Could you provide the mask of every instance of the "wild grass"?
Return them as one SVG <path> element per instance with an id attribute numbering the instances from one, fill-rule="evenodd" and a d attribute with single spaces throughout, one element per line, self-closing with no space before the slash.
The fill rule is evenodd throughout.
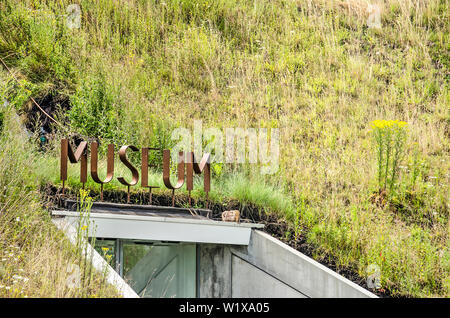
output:
<path id="1" fill-rule="evenodd" d="M 368 29 L 366 1 L 286 1 L 204 0 L 154 1 L 120 0 L 78 1 L 82 9 L 82 27 L 72 31 L 65 27 L 63 14 L 70 1 L 8 1 L 0 3 L 0 54 L 22 80 L 23 88 L 4 76 L 6 97 L 20 113 L 26 109 L 29 96 L 63 95 L 70 100 L 72 108 L 57 117 L 80 135 L 102 139 L 103 143 L 170 146 L 169 134 L 174 127 L 191 127 L 194 119 L 202 119 L 204 127 L 279 127 L 282 134 L 280 171 L 269 178 L 248 177 L 255 174 L 251 168 L 224 165 L 222 175 L 212 184 L 220 190 L 210 196 L 219 199 L 224 195 L 271 206 L 279 212 L 299 216 L 299 221 L 309 228 L 306 238 L 318 248 L 317 258 L 331 257 L 340 266 L 353 268 L 365 277 L 368 265 L 377 264 L 381 269 L 381 285 L 394 295 L 413 296 L 449 296 L 450 288 L 448 185 L 449 177 L 449 111 L 448 2 L 443 0 L 388 0 L 380 2 L 382 29 Z M 404 159 L 399 165 L 395 195 L 387 199 L 378 193 L 376 154 L 369 123 L 377 119 L 406 121 L 409 126 Z M 40 177 L 58 181 L 54 173 L 42 165 Z M 223 181 L 230 176 L 229 186 Z"/>
<path id="2" fill-rule="evenodd" d="M 3 130 L 0 134 L 0 211 L 0 297 L 110 297 L 119 295 L 113 287 L 104 283 L 103 274 L 95 271 L 81 256 L 76 249 L 52 223 L 48 211 L 44 210 L 37 188 L 38 184 L 34 171 L 35 152 L 14 113 L 6 112 Z M 82 276 L 75 283 L 71 285 L 72 277 L 78 274 Z"/>

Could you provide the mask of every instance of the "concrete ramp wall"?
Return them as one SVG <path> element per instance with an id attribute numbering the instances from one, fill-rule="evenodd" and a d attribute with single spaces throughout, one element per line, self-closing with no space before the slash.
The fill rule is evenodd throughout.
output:
<path id="1" fill-rule="evenodd" d="M 93 267 L 101 273 L 106 273 L 106 278 L 107 282 L 116 287 L 117 291 L 125 298 L 140 298 L 136 293 L 123 279 L 104 259 L 86 240 L 82 240 L 82 244 L 86 244 L 87 249 L 82 249 L 83 254 L 86 258 L 92 262 Z M 59 219 L 52 219 L 53 223 L 61 230 L 62 230 L 73 245 L 76 245 L 77 241 L 77 231 L 72 224 L 61 218 Z"/>
<path id="2" fill-rule="evenodd" d="M 263 297 L 267 298 L 276 297 L 296 297 L 300 298 L 309 297 L 377 297 L 374 294 L 347 279 L 269 235 L 260 231 L 252 230 L 250 245 L 243 247 L 223 246 L 204 244 L 198 246 L 199 267 L 198 292 L 198 297 Z"/>

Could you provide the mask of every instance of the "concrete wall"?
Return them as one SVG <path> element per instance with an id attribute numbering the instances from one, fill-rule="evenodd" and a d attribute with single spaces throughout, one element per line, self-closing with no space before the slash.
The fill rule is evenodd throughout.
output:
<path id="1" fill-rule="evenodd" d="M 267 234 L 253 229 L 250 244 L 245 247 L 239 247 L 227 245 L 198 244 L 198 276 L 197 280 L 198 292 L 198 297 L 326 297 L 376 297 L 375 295 L 334 272 L 322 265 Z"/>
<path id="2" fill-rule="evenodd" d="M 93 267 L 97 270 L 102 273 L 106 273 L 106 278 L 107 282 L 114 286 L 121 295 L 125 298 L 140 298 L 136 293 L 123 279 L 104 259 L 87 241 L 83 240 L 81 244 L 86 244 L 87 249 L 83 248 L 82 250 L 83 256 L 92 262 Z M 77 241 L 77 232 L 75 228 L 69 223 L 64 219 L 61 218 L 57 219 L 52 219 L 53 223 L 61 230 L 62 230 L 73 245 L 76 245 Z"/>
<path id="3" fill-rule="evenodd" d="M 203 244 L 197 244 L 197 297 L 204 298 L 227 298 L 231 297 L 231 258 L 232 256 L 230 246 L 232 245 Z"/>

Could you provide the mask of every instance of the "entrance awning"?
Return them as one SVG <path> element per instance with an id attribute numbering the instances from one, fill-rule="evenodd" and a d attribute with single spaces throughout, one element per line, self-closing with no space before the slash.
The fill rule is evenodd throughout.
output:
<path id="1" fill-rule="evenodd" d="M 94 237 L 153 241 L 186 242 L 240 245 L 248 245 L 250 240 L 251 228 L 263 228 L 264 224 L 225 222 L 212 220 L 205 218 L 188 218 L 168 216 L 142 215 L 133 215 L 113 213 L 95 213 L 93 210 L 90 214 L 91 223 L 89 231 Z M 79 218 L 79 212 L 64 210 L 55 210 L 51 212 L 53 217 L 63 217 L 75 227 Z"/>

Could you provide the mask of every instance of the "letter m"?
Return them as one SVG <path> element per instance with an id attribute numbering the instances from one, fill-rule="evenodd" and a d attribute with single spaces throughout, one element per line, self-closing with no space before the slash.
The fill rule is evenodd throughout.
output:
<path id="1" fill-rule="evenodd" d="M 74 153 L 69 143 L 68 139 L 61 139 L 61 151 L 60 174 L 60 178 L 63 182 L 67 180 L 68 172 L 68 159 L 72 163 L 76 163 L 81 161 L 80 174 L 80 182 L 84 184 L 87 182 L 87 142 L 83 141 L 79 145 Z"/>
<path id="2" fill-rule="evenodd" d="M 193 176 L 194 172 L 198 174 L 204 173 L 204 190 L 207 195 L 210 190 L 210 173 L 211 175 L 210 168 L 210 153 L 205 153 L 199 164 L 195 159 L 194 152 L 189 152 L 187 156 L 186 166 L 187 166 L 186 177 L 187 175 L 187 190 L 189 191 L 193 190 Z"/>

